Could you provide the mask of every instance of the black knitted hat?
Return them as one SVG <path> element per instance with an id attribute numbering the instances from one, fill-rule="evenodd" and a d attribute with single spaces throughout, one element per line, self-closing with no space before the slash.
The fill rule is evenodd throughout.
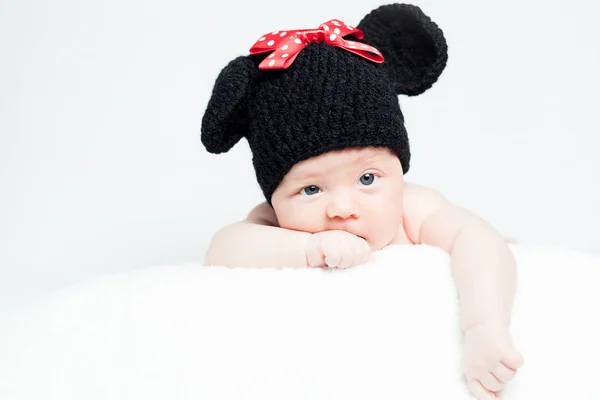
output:
<path id="1" fill-rule="evenodd" d="M 357 27 L 365 36 L 361 39 L 360 33 L 346 36 L 347 40 L 370 45 L 380 51 L 385 60 L 380 64 L 347 50 L 324 42 L 310 42 L 299 52 L 287 69 L 263 70 L 258 67 L 272 52 L 237 57 L 222 70 L 217 78 L 202 121 L 201 141 L 210 153 L 226 152 L 245 136 L 253 154 L 253 162 L 258 182 L 269 204 L 272 194 L 292 166 L 299 162 L 332 150 L 357 147 L 387 147 L 397 154 L 405 173 L 409 170 L 410 154 L 409 143 L 397 97 L 401 94 L 412 96 L 423 93 L 435 83 L 445 67 L 447 60 L 447 45 L 442 31 L 417 6 L 404 4 L 391 4 L 377 8 L 364 17 Z"/>

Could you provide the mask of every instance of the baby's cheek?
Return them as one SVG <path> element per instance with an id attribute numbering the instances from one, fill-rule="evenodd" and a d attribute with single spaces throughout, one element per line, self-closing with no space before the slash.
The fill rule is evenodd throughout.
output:
<path id="1" fill-rule="evenodd" d="M 320 231 L 320 230 L 314 220 L 314 216 L 307 212 L 294 212 L 286 210 L 277 214 L 279 225 L 282 228 L 313 233 Z"/>
<path id="2" fill-rule="evenodd" d="M 387 209 L 382 212 L 378 212 L 376 217 L 372 219 L 377 222 L 371 226 L 372 236 L 378 247 L 382 247 L 390 243 L 395 238 L 402 223 L 402 212 L 401 208 L 388 207 Z"/>

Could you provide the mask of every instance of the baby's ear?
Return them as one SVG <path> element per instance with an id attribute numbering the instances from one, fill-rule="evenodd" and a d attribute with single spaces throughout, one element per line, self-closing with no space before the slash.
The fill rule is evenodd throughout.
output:
<path id="1" fill-rule="evenodd" d="M 212 93 L 202 120 L 201 131 L 201 141 L 208 151 L 212 153 L 221 153 L 226 152 L 234 146 L 245 134 L 247 130 L 248 114 L 248 96 L 257 68 L 252 59 L 246 56 L 241 56 L 236 58 L 223 68 L 216 80 Z"/>
<path id="2" fill-rule="evenodd" d="M 427 90 L 436 82 L 446 65 L 447 59 L 447 44 L 442 31 L 437 25 L 416 6 L 405 4 L 391 4 L 377 8 L 364 17 L 357 27 L 364 32 L 364 42 L 380 50 L 385 60 L 382 67 L 393 84 L 396 93 L 412 96 L 420 94 Z"/>

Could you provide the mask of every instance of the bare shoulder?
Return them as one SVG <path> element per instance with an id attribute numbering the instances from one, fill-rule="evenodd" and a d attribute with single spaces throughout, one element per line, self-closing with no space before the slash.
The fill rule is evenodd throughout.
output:
<path id="1" fill-rule="evenodd" d="M 432 188 L 405 181 L 403 193 L 403 223 L 406 233 L 411 240 L 416 243 L 421 243 L 421 230 L 426 220 L 442 207 L 449 204 L 445 197 L 438 191 Z"/>
<path id="2" fill-rule="evenodd" d="M 267 202 L 263 202 L 258 205 L 251 210 L 246 219 L 247 222 L 249 222 L 261 225 L 274 226 L 279 226 L 277 218 L 275 213 L 272 207 Z"/>
<path id="3" fill-rule="evenodd" d="M 484 221 L 480 217 L 461 206 L 450 202 L 438 191 L 432 188 L 405 182 L 404 186 L 403 201 L 404 208 L 403 221 L 405 231 L 411 240 L 418 243 L 425 242 L 432 243 L 446 249 L 450 249 L 455 232 L 467 222 L 475 220 Z M 508 243 L 519 243 L 516 239 L 504 235 L 504 240 Z"/>
<path id="4" fill-rule="evenodd" d="M 420 185 L 410 182 L 404 182 L 403 198 L 405 207 L 410 206 L 416 206 L 420 204 L 422 206 L 428 206 L 432 205 L 436 206 L 446 202 L 445 197 L 438 191 L 430 187 Z"/>

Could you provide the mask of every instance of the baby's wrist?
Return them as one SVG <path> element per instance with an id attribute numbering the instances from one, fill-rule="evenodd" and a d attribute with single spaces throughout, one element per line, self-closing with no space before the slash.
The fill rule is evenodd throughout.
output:
<path id="1" fill-rule="evenodd" d="M 317 257 L 316 244 L 314 241 L 314 234 L 308 232 L 304 244 L 304 248 L 306 267 L 318 267 L 318 262 L 320 257 Z"/>
<path id="2" fill-rule="evenodd" d="M 498 317 L 491 317 L 483 319 L 464 325 L 463 332 L 465 332 L 476 329 L 505 329 L 509 328 L 510 324 L 504 318 Z"/>

